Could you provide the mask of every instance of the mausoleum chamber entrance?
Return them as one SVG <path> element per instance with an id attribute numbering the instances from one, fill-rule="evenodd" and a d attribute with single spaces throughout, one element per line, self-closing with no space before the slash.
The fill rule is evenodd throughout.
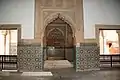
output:
<path id="1" fill-rule="evenodd" d="M 74 57 L 74 53 L 73 38 L 73 33 L 70 25 L 60 18 L 59 17 L 57 18 L 47 25 L 45 32 L 44 44 L 46 48 L 46 59 L 49 60 L 64 60 L 66 59 L 72 61 Z"/>
<path id="2" fill-rule="evenodd" d="M 55 63 L 62 64 L 60 63 L 64 64 L 68 64 L 66 63 L 73 65 L 69 62 L 73 62 L 75 59 L 74 44 L 73 32 L 70 25 L 61 18 L 59 17 L 58 17 L 55 19 L 46 26 L 44 37 L 44 56 L 45 60 L 46 60 L 44 65 L 47 65 L 47 63 Z"/>

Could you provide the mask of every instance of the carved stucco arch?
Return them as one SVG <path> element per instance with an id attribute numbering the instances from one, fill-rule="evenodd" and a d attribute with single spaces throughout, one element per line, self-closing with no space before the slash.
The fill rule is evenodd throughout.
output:
<path id="1" fill-rule="evenodd" d="M 50 33 L 51 32 L 56 29 L 61 32 L 64 37 L 64 33 L 61 29 L 57 28 L 52 28 L 54 29 L 49 30 L 47 34 L 47 37 Z"/>
<path id="2" fill-rule="evenodd" d="M 43 30 L 43 35 L 44 37 L 44 33 L 46 28 L 48 24 L 52 22 L 57 18 L 58 18 L 59 15 L 59 19 L 60 18 L 68 24 L 69 24 L 71 28 L 73 33 L 73 38 L 75 35 L 75 27 L 74 29 L 75 25 L 75 24 L 71 18 L 71 17 L 68 16 L 62 13 L 54 13 L 52 14 L 45 19 L 44 22 L 43 27 L 44 25 Z"/>

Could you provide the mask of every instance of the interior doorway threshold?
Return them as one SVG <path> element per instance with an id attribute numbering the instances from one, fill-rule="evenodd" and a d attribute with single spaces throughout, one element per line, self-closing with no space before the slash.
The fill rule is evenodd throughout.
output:
<path id="1" fill-rule="evenodd" d="M 1 70 L 4 72 L 17 72 L 19 70 Z"/>
<path id="2" fill-rule="evenodd" d="M 24 72 L 20 75 L 23 76 L 49 76 L 49 77 L 54 75 L 50 72 Z"/>

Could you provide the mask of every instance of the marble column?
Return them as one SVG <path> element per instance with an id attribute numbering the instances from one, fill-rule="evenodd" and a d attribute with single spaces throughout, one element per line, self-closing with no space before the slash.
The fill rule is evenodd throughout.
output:
<path id="1" fill-rule="evenodd" d="M 2 30 L 2 34 L 4 37 L 4 55 L 6 55 L 6 42 L 7 30 Z"/>
<path id="2" fill-rule="evenodd" d="M 104 37 L 103 30 L 100 30 L 99 36 L 100 46 L 100 55 L 102 53 L 103 55 L 104 51 Z"/>
<path id="3" fill-rule="evenodd" d="M 116 30 L 117 35 L 118 33 L 118 37 L 119 49 L 119 54 L 120 52 L 120 30 Z"/>

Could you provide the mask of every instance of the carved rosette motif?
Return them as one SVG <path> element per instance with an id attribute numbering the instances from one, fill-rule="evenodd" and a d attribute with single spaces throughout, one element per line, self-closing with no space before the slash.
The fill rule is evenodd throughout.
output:
<path id="1" fill-rule="evenodd" d="M 75 7 L 75 4 L 76 0 L 65 0 L 66 6 L 66 8 L 71 8 Z"/>
<path id="2" fill-rule="evenodd" d="M 58 7 L 62 7 L 63 5 L 63 0 L 55 0 L 55 6 Z"/>
<path id="3" fill-rule="evenodd" d="M 53 5 L 53 0 L 43 0 L 44 2 L 44 6 L 47 7 L 52 7 Z"/>
<path id="4" fill-rule="evenodd" d="M 76 0 L 40 0 L 40 5 L 44 7 L 44 8 L 48 7 L 46 8 L 54 8 L 52 7 L 57 8 L 74 8 L 76 3 Z"/>
<path id="5" fill-rule="evenodd" d="M 50 15 L 50 11 L 49 13 L 45 11 L 43 13 L 43 19 L 45 19 Z"/>

